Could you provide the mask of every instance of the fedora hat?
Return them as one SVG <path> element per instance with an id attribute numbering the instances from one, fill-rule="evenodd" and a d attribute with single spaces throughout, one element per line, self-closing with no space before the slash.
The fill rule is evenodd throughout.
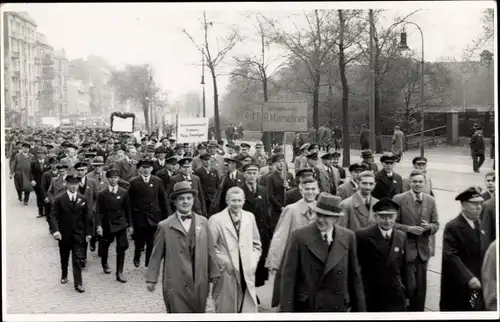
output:
<path id="1" fill-rule="evenodd" d="M 94 165 L 102 165 L 106 164 L 104 162 L 104 158 L 101 156 L 97 156 L 95 157 L 94 157 L 91 164 Z"/>
<path id="2" fill-rule="evenodd" d="M 341 198 L 325 192 L 319 193 L 318 199 L 316 205 L 311 208 L 318 213 L 329 216 L 344 216 L 342 209 L 340 205 L 342 199 Z"/>
<path id="3" fill-rule="evenodd" d="M 185 193 L 190 193 L 196 196 L 198 192 L 196 189 L 192 189 L 190 183 L 186 181 L 182 181 L 175 184 L 173 188 L 173 192 L 170 194 L 169 198 L 173 200 L 174 199 L 178 196 Z"/>

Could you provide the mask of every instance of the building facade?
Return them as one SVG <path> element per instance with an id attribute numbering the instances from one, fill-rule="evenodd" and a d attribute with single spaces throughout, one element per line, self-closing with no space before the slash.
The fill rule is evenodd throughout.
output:
<path id="1" fill-rule="evenodd" d="M 67 118 L 74 120 L 84 120 L 91 117 L 91 106 L 90 108 L 91 100 L 89 90 L 89 86 L 80 80 L 71 79 L 67 81 L 67 101 L 66 108 L 62 114 Z"/>
<path id="2" fill-rule="evenodd" d="M 35 57 L 36 49 L 36 30 L 37 24 L 27 13 L 21 12 L 4 12 L 3 20 L 4 28 L 4 88 L 6 120 L 8 125 L 18 125 L 22 124 L 31 125 L 35 125 L 35 117 L 38 106 L 37 99 Z"/>
<path id="3" fill-rule="evenodd" d="M 68 83 L 68 60 L 66 57 L 64 49 L 58 51 L 54 51 L 53 57 L 54 59 L 54 76 L 53 80 L 54 96 L 54 100 L 55 110 L 58 111 L 60 117 L 64 117 L 67 112 L 68 108 Z"/>

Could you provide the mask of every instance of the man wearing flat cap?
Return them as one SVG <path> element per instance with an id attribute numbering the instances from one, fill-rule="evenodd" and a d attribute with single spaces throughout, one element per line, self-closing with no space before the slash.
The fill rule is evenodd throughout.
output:
<path id="1" fill-rule="evenodd" d="M 337 190 L 337 195 L 341 197 L 342 201 L 350 197 L 355 194 L 358 189 L 359 181 L 359 177 L 360 173 L 366 170 L 366 166 L 358 162 L 359 163 L 354 163 L 350 165 L 348 169 L 350 173 L 349 180 L 340 185 Z"/>
<path id="2" fill-rule="evenodd" d="M 315 222 L 292 232 L 285 256 L 281 281 L 279 312 L 364 312 L 366 309 L 363 286 L 357 255 L 356 239 L 354 233 L 338 225 L 342 212 L 340 206 L 341 198 L 327 193 L 321 193 L 316 204 L 312 209 L 317 213 Z"/>
<path id="3" fill-rule="evenodd" d="M 129 246 L 127 235 L 127 227 L 132 234 L 132 222 L 128 192 L 124 189 L 118 186 L 119 173 L 116 169 L 108 170 L 106 175 L 109 185 L 98 193 L 96 204 L 96 232 L 102 239 L 99 249 L 102 267 L 105 274 L 110 274 L 111 270 L 108 264 L 108 250 L 113 241 L 116 239 L 116 281 L 123 283 L 127 282 L 123 275 L 123 270 L 125 259 L 125 253 Z"/>
<path id="4" fill-rule="evenodd" d="M 200 179 L 197 175 L 193 174 L 192 165 L 192 158 L 184 158 L 178 161 L 179 169 L 179 173 L 170 178 L 169 186 L 166 188 L 166 192 L 169 196 L 173 191 L 173 189 L 176 183 L 184 181 L 188 182 L 191 186 L 191 188 L 198 191 L 195 200 L 193 207 L 193 211 L 198 214 L 202 216 L 207 217 L 207 212 L 203 189 L 201 183 Z"/>
<path id="5" fill-rule="evenodd" d="M 42 187 L 42 177 L 43 173 L 49 170 L 50 166 L 46 157 L 46 152 L 45 148 L 39 148 L 37 151 L 37 157 L 31 161 L 30 172 L 30 180 L 35 192 L 37 199 L 38 214 L 38 218 L 43 217 L 44 215 L 44 193 Z"/>
<path id="6" fill-rule="evenodd" d="M 23 202 L 25 206 L 28 205 L 29 198 L 31 190 L 33 192 L 33 187 L 30 181 L 31 162 L 33 157 L 33 155 L 29 153 L 30 147 L 29 143 L 23 143 L 21 152 L 20 152 L 15 155 L 10 163 L 10 179 L 14 179 L 14 182 L 18 197 L 19 202 Z"/>
<path id="7" fill-rule="evenodd" d="M 134 231 L 134 240 L 135 244 L 134 255 L 134 263 L 135 267 L 140 267 L 140 261 L 141 251 L 146 244 L 146 251 L 145 266 L 148 266 L 153 246 L 154 235 L 159 222 L 166 218 L 172 213 L 169 200 L 166 194 L 161 179 L 151 174 L 153 167 L 153 163 L 151 160 L 143 159 L 138 164 L 139 171 L 140 175 L 132 179 L 128 188 Z"/>
<path id="8" fill-rule="evenodd" d="M 210 207 L 209 214 L 212 215 L 221 211 L 227 207 L 226 198 L 226 193 L 230 188 L 235 186 L 239 186 L 243 183 L 245 179 L 242 173 L 238 171 L 238 161 L 234 159 L 230 158 L 224 158 L 224 162 L 227 168 L 227 173 L 223 176 L 221 180 L 220 189 L 214 199 Z"/>
<path id="9" fill-rule="evenodd" d="M 206 305 L 211 283 L 215 282 L 220 275 L 220 270 L 215 257 L 214 241 L 206 218 L 196 213 L 192 209 L 198 190 L 192 189 L 187 181 L 175 183 L 172 194 L 168 197 L 175 203 L 176 213 L 159 223 L 154 240 L 154 246 L 146 276 L 147 290 L 153 293 L 160 277 L 160 270 L 162 270 L 163 280 L 162 286 L 164 302 L 168 313 L 205 313 Z"/>
<path id="10" fill-rule="evenodd" d="M 430 178 L 427 173 L 427 162 L 428 162 L 427 158 L 420 156 L 416 156 L 412 161 L 413 166 L 415 170 L 421 170 L 425 177 L 425 181 L 424 188 L 423 192 L 432 196 L 434 196 L 432 189 L 432 182 Z M 407 191 L 410 190 L 410 178 L 408 177 L 403 179 L 403 191 Z"/>
<path id="11" fill-rule="evenodd" d="M 262 141 L 257 141 L 255 145 L 255 153 L 253 156 L 257 164 L 261 168 L 266 166 L 267 164 L 267 160 L 268 158 L 264 149 L 264 146 Z"/>
<path id="12" fill-rule="evenodd" d="M 437 208 L 435 199 L 431 196 L 423 192 L 425 179 L 423 173 L 418 170 L 413 170 L 410 176 L 410 182 L 411 190 L 394 196 L 393 200 L 400 206 L 399 215 L 397 219 L 396 228 L 406 233 L 408 242 L 406 257 L 408 262 L 408 284 L 409 304 L 408 311 L 418 311 L 423 312 L 425 308 L 425 302 L 427 287 L 427 272 L 428 262 L 431 256 L 430 236 L 435 235 L 439 228 Z"/>
<path id="13" fill-rule="evenodd" d="M 334 168 L 338 170 L 340 182 L 341 185 L 345 180 L 346 178 L 346 173 L 345 169 L 341 166 L 340 165 L 340 159 L 341 155 L 339 152 L 335 151 L 332 154 L 332 161 L 331 163 Z"/>
<path id="14" fill-rule="evenodd" d="M 476 311 L 485 309 L 482 300 L 482 283 L 481 270 L 484 256 L 488 247 L 487 238 L 479 218 L 484 200 L 481 196 L 481 189 L 477 187 L 470 187 L 456 196 L 455 200 L 461 202 L 461 213 L 446 224 L 443 233 L 443 243 L 440 300 L 440 311 Z"/>
<path id="15" fill-rule="evenodd" d="M 394 164 L 396 160 L 393 155 L 383 155 L 380 159 L 383 169 L 375 174 L 376 184 L 374 190 L 372 191 L 372 195 L 379 200 L 383 198 L 391 198 L 398 194 L 403 192 L 402 185 L 402 177 L 398 174 L 394 172 Z"/>
<path id="16" fill-rule="evenodd" d="M 65 285 L 68 281 L 68 267 L 70 252 L 72 257 L 72 261 L 73 279 L 75 290 L 80 293 L 84 292 L 81 272 L 86 250 L 86 243 L 89 242 L 92 235 L 92 219 L 89 214 L 87 200 L 83 195 L 78 192 L 78 187 L 80 180 L 74 173 L 65 177 L 66 187 L 66 192 L 57 195 L 52 203 L 51 213 L 49 217 L 50 229 L 53 234 L 54 239 L 59 240 L 59 251 L 61 263 L 61 277 L 60 282 Z"/>
<path id="17" fill-rule="evenodd" d="M 215 198 L 220 185 L 220 178 L 218 174 L 217 170 L 210 168 L 210 161 L 211 157 L 209 153 L 204 153 L 199 156 L 199 158 L 201 165 L 199 168 L 195 170 L 194 174 L 199 177 L 203 190 L 204 196 L 207 212 L 210 208 L 211 204 Z"/>
<path id="18" fill-rule="evenodd" d="M 356 231 L 357 256 L 361 270 L 365 296 L 367 312 L 397 312 L 406 311 L 407 299 L 407 264 L 405 254 L 407 243 L 405 233 L 394 228 L 399 208 L 398 204 L 387 197 L 373 204 L 374 217 L 374 224 Z"/>

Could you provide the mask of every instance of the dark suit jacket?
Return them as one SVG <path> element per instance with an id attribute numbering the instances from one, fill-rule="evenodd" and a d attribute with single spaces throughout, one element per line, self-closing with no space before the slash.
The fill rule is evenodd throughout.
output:
<path id="1" fill-rule="evenodd" d="M 157 175 L 157 172 L 163 169 L 165 166 L 166 161 L 164 159 L 163 163 L 163 167 L 162 164 L 161 166 L 158 160 L 155 160 L 153 164 L 153 169 L 152 173 L 153 175 Z"/>
<path id="2" fill-rule="evenodd" d="M 399 213 L 396 222 L 395 228 L 407 233 L 407 245 L 406 254 L 408 262 L 413 261 L 418 255 L 423 262 L 428 261 L 431 256 L 431 252 L 429 238 L 437 232 L 439 228 L 437 209 L 436 203 L 434 198 L 424 193 L 422 203 L 422 214 L 417 213 L 417 210 L 414 198 L 411 191 L 408 191 L 401 194 L 396 195 L 393 199 L 400 207 Z M 420 226 L 422 220 L 426 220 L 432 228 L 420 236 L 409 233 L 407 228 L 410 226 Z"/>
<path id="3" fill-rule="evenodd" d="M 128 195 L 128 192 L 124 189 L 119 187 L 116 194 L 111 193 L 108 187 L 100 191 L 97 196 L 96 219 L 96 226 L 101 226 L 105 235 L 119 231 L 133 225 L 132 224 L 132 220 Z"/>
<path id="4" fill-rule="evenodd" d="M 136 165 L 132 164 L 126 160 L 121 160 L 123 161 L 116 162 L 116 168 L 119 172 L 120 178 L 128 182 L 130 182 L 134 177 L 138 175 L 137 169 Z"/>
<path id="5" fill-rule="evenodd" d="M 384 170 L 382 170 L 375 174 L 375 186 L 372 192 L 372 196 L 378 199 L 387 198 L 393 198 L 395 195 L 403 192 L 402 181 L 402 177 L 398 174 L 393 172 L 392 177 L 393 178 L 389 178 Z"/>
<path id="6" fill-rule="evenodd" d="M 203 189 L 200 180 L 200 178 L 193 174 L 191 174 L 191 188 L 198 191 L 197 195 L 196 195 L 193 207 L 193 212 L 202 216 L 207 217 L 207 211 L 206 206 Z M 168 185 L 166 192 L 169 197 L 173 191 L 174 185 L 179 182 L 185 181 L 183 174 L 177 174 L 170 178 L 169 187 Z M 173 213 L 176 210 L 173 208 Z"/>
<path id="7" fill-rule="evenodd" d="M 487 243 L 489 244 L 495 240 L 496 240 L 496 210 L 495 200 L 496 199 L 492 198 L 483 203 L 483 207 L 481 215 L 481 219 L 482 227 L 485 232 L 487 239 Z"/>
<path id="8" fill-rule="evenodd" d="M 362 312 L 366 310 L 362 279 L 358 262 L 356 242 L 354 233 L 335 224 L 333 241 L 330 252 L 328 246 L 323 239 L 315 223 L 292 231 L 288 245 L 282 269 L 282 273 L 280 293 L 280 312 Z"/>
<path id="9" fill-rule="evenodd" d="M 221 211 L 227 207 L 226 198 L 226 193 L 231 187 L 238 186 L 245 182 L 244 175 L 237 171 L 235 179 L 231 179 L 227 174 L 222 177 L 220 190 L 218 192 L 211 205 L 209 213 L 212 215 Z"/>
<path id="10" fill-rule="evenodd" d="M 487 191 L 486 191 L 481 194 L 482 198 L 486 201 L 492 198 L 491 194 Z"/>
<path id="11" fill-rule="evenodd" d="M 378 225 L 372 225 L 372 226 L 360 229 L 355 232 L 356 236 L 357 254 L 363 281 L 365 298 L 368 312 L 380 312 L 405 311 L 406 308 L 405 301 L 408 296 L 406 292 L 407 288 L 407 262 L 405 257 L 406 241 L 406 237 L 405 233 L 393 228 L 391 239 L 387 242 L 380 231 Z"/>
<path id="12" fill-rule="evenodd" d="M 285 206 L 285 195 L 284 180 L 280 174 L 276 171 L 271 174 L 267 177 L 267 183 L 266 187 L 267 187 L 270 204 L 272 209 L 273 213 L 281 213 L 281 209 Z M 293 177 L 291 181 L 289 176 L 288 176 L 287 180 L 289 185 L 291 186 L 293 181 Z M 286 173 L 289 175 L 291 176 L 291 173 Z"/>
<path id="13" fill-rule="evenodd" d="M 440 302 L 440 311 L 466 311 L 470 310 L 469 299 L 471 292 L 468 286 L 468 282 L 474 277 L 481 279 L 481 270 L 484 256 L 488 246 L 487 237 L 481 227 L 475 231 L 461 214 L 446 224 L 443 234 L 443 243 Z"/>
<path id="14" fill-rule="evenodd" d="M 220 179 L 218 173 L 216 169 L 212 169 L 208 172 L 204 167 L 201 167 L 193 172 L 199 177 L 203 189 L 205 201 L 208 203 L 213 201 L 215 197 L 220 184 Z"/>
<path id="15" fill-rule="evenodd" d="M 151 174 L 148 185 L 141 176 L 137 176 L 130 181 L 128 193 L 129 195 L 130 205 L 134 227 L 156 227 L 159 222 L 165 219 L 172 213 L 169 200 L 165 192 L 161 179 Z"/>
<path id="16" fill-rule="evenodd" d="M 39 161 L 36 157 L 31 161 L 30 170 L 30 181 L 34 180 L 36 183 L 35 189 L 42 189 L 41 185 L 42 181 L 42 176 L 44 172 L 50 169 L 50 165 L 46 159 L 44 161 L 43 166 L 42 168 Z"/>
<path id="17" fill-rule="evenodd" d="M 163 168 L 156 173 L 156 176 L 160 178 L 162 180 L 164 189 L 166 190 L 169 185 L 171 177 L 171 175 L 170 177 L 166 168 Z M 172 173 L 172 177 L 177 173 L 174 173 L 176 172 Z"/>
<path id="18" fill-rule="evenodd" d="M 340 176 L 340 179 L 346 179 L 346 173 L 345 169 L 339 166 L 335 166 L 335 168 L 337 168 L 339 172 Z"/>
<path id="19" fill-rule="evenodd" d="M 51 171 L 53 170 L 48 170 L 42 175 L 41 182 L 41 187 L 46 197 L 47 194 L 53 178 L 58 176 L 58 172 L 55 173 L 55 174 Z"/>
<path id="20" fill-rule="evenodd" d="M 66 191 L 66 183 L 60 176 L 56 176 L 54 177 L 53 177 L 50 185 L 48 190 L 47 191 L 46 197 L 48 197 L 51 203 L 58 195 L 59 195 Z"/>
<path id="21" fill-rule="evenodd" d="M 89 214 L 86 197 L 77 192 L 77 201 L 73 206 L 71 203 L 67 193 L 63 193 L 59 195 L 54 199 L 49 216 L 49 223 L 51 231 L 54 232 L 60 231 L 63 243 L 85 243 L 85 236 L 92 235 L 92 219 Z"/>

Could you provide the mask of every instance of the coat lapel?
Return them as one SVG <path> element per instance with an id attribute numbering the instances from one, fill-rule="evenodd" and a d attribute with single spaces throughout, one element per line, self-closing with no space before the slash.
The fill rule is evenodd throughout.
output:
<path id="1" fill-rule="evenodd" d="M 340 226 L 335 225 L 335 234 L 332 246 L 328 256 L 323 274 L 324 277 L 345 255 L 347 251 L 345 251 L 348 247 L 347 235 L 338 227 Z"/>
<path id="2" fill-rule="evenodd" d="M 226 209 L 223 216 L 224 220 L 223 224 L 225 229 L 230 232 L 230 234 L 234 237 L 238 244 L 239 239 L 238 235 L 234 226 L 232 222 L 232 220 L 228 211 Z M 240 228 L 241 230 L 241 222 L 242 218 L 240 218 Z"/>
<path id="3" fill-rule="evenodd" d="M 393 228 L 389 252 L 389 254 L 387 257 L 386 265 L 389 266 L 392 262 L 395 256 L 399 254 L 400 252 L 404 253 L 403 245 L 402 244 L 399 237 L 396 233 L 395 235 L 395 231 Z"/>
<path id="4" fill-rule="evenodd" d="M 406 194 L 405 201 L 406 205 L 410 210 L 411 213 L 414 218 L 418 221 L 420 220 L 420 214 L 418 214 L 416 207 L 415 201 L 410 191 L 409 190 Z M 422 206 L 423 208 L 423 205 Z"/>
<path id="5" fill-rule="evenodd" d="M 365 207 L 367 206 L 363 203 L 359 194 L 355 193 L 353 196 L 353 205 L 356 211 L 364 217 L 367 218 L 371 217 L 370 216 L 370 210 Z"/>
<path id="6" fill-rule="evenodd" d="M 173 214 L 174 218 L 173 217 L 171 221 L 170 220 L 169 227 L 178 231 L 184 235 L 187 235 L 187 233 L 183 226 L 182 225 L 179 219 L 178 220 L 177 212 L 176 212 Z M 194 216 L 193 219 L 194 221 Z"/>
<path id="7" fill-rule="evenodd" d="M 325 241 L 323 240 L 319 231 L 315 225 L 313 224 L 310 229 L 310 239 L 306 242 L 307 247 L 311 252 L 313 254 L 322 262 L 325 263 L 326 260 L 328 255 L 328 248 Z"/>

